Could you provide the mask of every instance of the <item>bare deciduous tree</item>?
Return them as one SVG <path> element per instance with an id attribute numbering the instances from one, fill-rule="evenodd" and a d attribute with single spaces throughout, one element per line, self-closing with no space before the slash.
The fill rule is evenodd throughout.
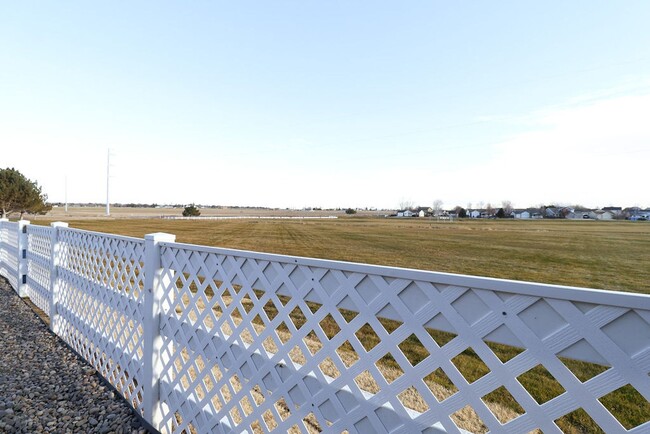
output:
<path id="1" fill-rule="evenodd" d="M 443 203 L 443 201 L 439 199 L 435 199 L 432 207 L 434 215 L 437 216 L 441 215 L 442 211 Z"/>
<path id="2" fill-rule="evenodd" d="M 506 216 L 510 216 L 511 215 L 513 211 L 513 207 L 511 202 L 507 200 L 503 200 L 505 201 L 502 201 L 502 207 Z"/>

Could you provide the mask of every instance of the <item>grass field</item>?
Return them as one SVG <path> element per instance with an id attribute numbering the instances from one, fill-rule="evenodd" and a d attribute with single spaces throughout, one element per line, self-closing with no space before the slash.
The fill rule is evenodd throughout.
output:
<path id="1" fill-rule="evenodd" d="M 426 219 L 391 219 L 364 217 L 342 218 L 330 220 L 242 220 L 196 221 L 149 219 L 97 219 L 67 220 L 71 227 L 140 237 L 147 233 L 164 232 L 175 234 L 180 242 L 338 260 L 528 281 L 650 294 L 650 268 L 647 263 L 650 252 L 650 222 L 547 221 L 480 220 L 441 222 Z M 33 223 L 47 223 L 47 220 L 39 219 Z"/>
<path id="2" fill-rule="evenodd" d="M 650 224 L 643 222 L 533 221 L 493 220 L 443 222 L 421 219 L 390 219 L 366 217 L 343 217 L 335 220 L 212 220 L 182 221 L 153 219 L 85 219 L 69 221 L 71 227 L 140 237 L 147 233 L 166 232 L 175 234 L 180 242 L 357 262 L 557 284 L 645 293 L 650 293 L 650 267 L 646 266 L 650 250 Z M 650 418 L 650 404 L 633 390 L 622 388 L 602 403 L 610 409 L 617 408 L 619 420 L 629 429 Z M 519 379 L 539 403 L 562 393 L 562 388 L 543 367 L 538 367 Z M 487 398 L 493 411 L 504 422 L 513 418 L 523 410 L 503 387 L 491 393 Z M 564 432 L 572 433 L 602 432 L 583 410 L 578 410 L 558 421 Z M 461 371 L 477 378 L 485 374 L 485 366 L 473 351 L 467 350 L 459 355 L 454 362 Z M 444 397 L 454 392 L 454 386 L 442 372 L 436 372 L 424 380 L 435 394 Z M 564 363 L 583 381 L 601 373 L 606 367 L 563 359 Z M 473 432 L 486 432 L 475 414 L 458 415 L 458 425 Z M 522 350 L 490 343 L 495 354 L 504 361 L 516 356 Z M 399 374 L 399 366 L 388 359 L 380 361 L 380 369 L 386 377 Z M 417 358 L 422 345 L 416 342 L 411 346 L 401 349 L 411 357 Z M 441 332 L 429 331 L 441 346 L 453 337 Z M 340 358 L 355 357 L 353 350 L 343 350 Z M 416 410 L 421 410 L 415 396 L 409 405 Z M 49 223 L 39 219 L 33 223 Z M 366 390 L 374 392 L 371 384 Z"/>

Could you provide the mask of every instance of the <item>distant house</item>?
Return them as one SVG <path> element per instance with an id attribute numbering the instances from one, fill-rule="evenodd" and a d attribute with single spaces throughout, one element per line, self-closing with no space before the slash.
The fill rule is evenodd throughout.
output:
<path id="1" fill-rule="evenodd" d="M 514 211 L 514 218 L 517 219 L 529 219 L 531 218 L 531 214 L 529 211 L 525 210 L 516 210 L 518 211 Z"/>
<path id="2" fill-rule="evenodd" d="M 598 220 L 612 220 L 616 217 L 614 213 L 610 211 L 606 211 L 601 209 L 602 210 L 597 210 L 593 213 L 595 213 L 595 218 Z"/>
<path id="3" fill-rule="evenodd" d="M 560 216 L 559 211 L 557 208 L 551 207 L 546 207 L 544 211 L 543 217 L 546 218 L 557 218 Z"/>
<path id="4" fill-rule="evenodd" d="M 615 214 L 618 214 L 622 212 L 622 207 L 615 207 L 611 206 L 609 207 L 603 207 L 602 210 L 611 212 Z"/>
<path id="5" fill-rule="evenodd" d="M 480 218 L 481 216 L 481 212 L 477 210 L 473 210 L 468 212 L 468 216 L 471 218 Z"/>
<path id="6" fill-rule="evenodd" d="M 410 210 L 399 210 L 397 213 L 397 217 L 413 217 L 414 213 Z"/>
<path id="7" fill-rule="evenodd" d="M 575 210 L 566 215 L 567 220 L 568 219 L 577 219 L 582 220 L 591 219 L 595 219 L 595 215 L 593 211 L 587 210 Z"/>

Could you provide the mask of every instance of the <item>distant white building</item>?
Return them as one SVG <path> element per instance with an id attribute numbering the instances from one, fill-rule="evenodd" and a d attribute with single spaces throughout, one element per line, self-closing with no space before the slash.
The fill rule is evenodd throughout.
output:
<path id="1" fill-rule="evenodd" d="M 517 219 L 530 219 L 531 217 L 531 215 L 529 211 L 525 210 L 521 211 L 515 211 L 514 218 Z"/>
<path id="2" fill-rule="evenodd" d="M 599 210 L 595 211 L 595 218 L 598 220 L 612 220 L 615 218 L 615 214 L 610 211 Z"/>

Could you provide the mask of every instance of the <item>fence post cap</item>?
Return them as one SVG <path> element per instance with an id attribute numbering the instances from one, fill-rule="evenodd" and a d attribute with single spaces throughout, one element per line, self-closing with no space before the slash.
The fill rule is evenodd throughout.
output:
<path id="1" fill-rule="evenodd" d="M 149 240 L 163 242 L 174 242 L 176 237 L 174 234 L 165 233 L 159 232 L 160 233 L 155 233 L 147 234 L 144 236 L 145 240 Z"/>
<path id="2" fill-rule="evenodd" d="M 66 228 L 70 225 L 66 222 L 62 222 L 56 221 L 58 222 L 51 222 L 50 225 L 52 227 L 66 227 Z"/>

